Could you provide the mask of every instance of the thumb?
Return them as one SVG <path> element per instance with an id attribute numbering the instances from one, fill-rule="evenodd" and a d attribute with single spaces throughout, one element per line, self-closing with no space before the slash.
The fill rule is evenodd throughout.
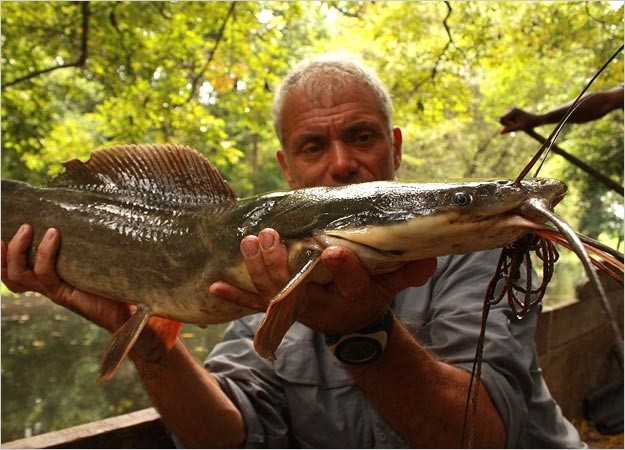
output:
<path id="1" fill-rule="evenodd" d="M 435 272 L 437 265 L 437 259 L 433 257 L 425 259 L 411 262 L 403 266 L 399 269 L 393 272 L 384 275 L 387 286 L 391 287 L 396 293 L 408 288 L 425 284 Z"/>
<path id="2" fill-rule="evenodd" d="M 342 295 L 347 298 L 353 298 L 362 295 L 363 290 L 367 288 L 370 276 L 365 267 L 356 254 L 347 248 L 339 246 L 329 246 L 322 252 L 321 259 L 323 266 L 330 272 L 333 277 L 333 284 Z"/>

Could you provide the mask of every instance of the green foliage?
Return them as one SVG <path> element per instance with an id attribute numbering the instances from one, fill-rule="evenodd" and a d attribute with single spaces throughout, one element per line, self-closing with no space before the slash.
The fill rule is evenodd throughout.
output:
<path id="1" fill-rule="evenodd" d="M 273 94 L 285 72 L 302 57 L 319 52 L 345 50 L 359 55 L 379 72 L 393 94 L 396 105 L 394 119 L 404 130 L 404 162 L 398 176 L 416 181 L 457 178 L 513 178 L 539 145 L 521 133 L 500 136 L 498 118 L 514 105 L 540 113 L 573 99 L 610 54 L 623 42 L 623 5 L 613 2 L 332 2 L 2 2 L 2 176 L 40 183 L 61 170 L 60 162 L 73 158 L 86 158 L 94 148 L 116 143 L 169 142 L 188 144 L 202 152 L 217 166 L 241 196 L 285 187 L 274 155 L 279 145 L 273 133 L 270 109 Z M 622 240 L 622 199 L 555 155 L 548 159 L 543 173 L 563 179 L 569 186 L 571 200 L 559 206 L 559 213 L 587 234 Z M 623 144 L 622 115 L 614 113 L 599 121 L 569 128 L 559 136 L 561 144 L 568 151 L 621 183 L 623 178 Z M 590 90 L 604 89 L 623 82 L 623 55 L 612 63 Z M 548 126 L 538 131 L 547 136 Z"/>
<path id="2" fill-rule="evenodd" d="M 73 158 L 86 159 L 94 148 L 116 143 L 171 142 L 194 146 L 216 165 L 241 196 L 285 187 L 274 155 L 279 145 L 273 133 L 270 110 L 272 97 L 283 75 L 300 58 L 319 52 L 345 50 L 359 55 L 380 73 L 395 98 L 394 121 L 404 129 L 404 160 L 399 177 L 412 180 L 514 177 L 540 145 L 522 133 L 500 136 L 498 118 L 514 105 L 540 113 L 573 99 L 607 58 L 623 41 L 623 6 L 614 2 L 332 2 L 2 2 L 2 176 L 39 183 L 62 170 L 60 162 Z M 622 199 L 554 155 L 548 159 L 543 173 L 563 179 L 569 186 L 571 200 L 559 206 L 559 213 L 587 234 L 598 236 L 603 233 L 622 242 Z M 615 113 L 591 124 L 569 127 L 559 138 L 565 149 L 621 183 L 623 178 L 623 145 L 622 116 Z M 604 89 L 623 82 L 623 55 L 612 63 L 590 90 Z M 549 126 L 538 131 L 547 136 Z"/>
<path id="3" fill-rule="evenodd" d="M 37 182 L 60 171 L 60 162 L 69 158 L 86 158 L 94 148 L 115 143 L 176 142 L 193 146 L 205 154 L 244 194 L 251 191 L 254 183 L 248 181 L 255 168 L 244 164 L 253 144 L 257 152 L 256 165 L 270 159 L 278 145 L 271 132 L 270 104 L 271 92 L 290 65 L 291 46 L 306 44 L 307 29 L 298 4 L 224 3 L 103 2 L 50 4 L 3 2 L 2 7 L 3 56 L 2 125 L 2 162 L 5 176 Z"/>
<path id="4" fill-rule="evenodd" d="M 401 177 L 418 180 L 472 177 L 511 177 L 519 171 L 519 162 L 529 158 L 538 145 L 519 136 L 499 136 L 497 118 L 513 105 L 543 111 L 573 98 L 592 74 L 623 39 L 622 8 L 610 2 L 337 2 L 122 2 L 2 2 L 2 176 L 40 182 L 61 170 L 60 162 L 70 158 L 86 158 L 94 148 L 115 143 L 176 142 L 194 146 L 212 160 L 241 195 L 284 186 L 273 156 L 279 145 L 273 134 L 270 113 L 271 96 L 291 64 L 307 55 L 324 51 L 347 50 L 357 54 L 379 71 L 396 99 L 395 121 L 404 127 L 405 155 Z M 618 59 L 594 87 L 600 89 L 622 81 L 622 59 Z M 610 174 L 619 178 L 618 164 L 610 164 Z"/>

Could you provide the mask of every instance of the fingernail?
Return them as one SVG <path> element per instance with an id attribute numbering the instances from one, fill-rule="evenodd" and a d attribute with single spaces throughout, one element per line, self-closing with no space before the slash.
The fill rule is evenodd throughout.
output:
<path id="1" fill-rule="evenodd" d="M 259 238 L 261 247 L 263 250 L 267 250 L 272 248 L 275 242 L 275 238 L 273 234 L 271 233 L 260 233 Z"/>
<path id="2" fill-rule="evenodd" d="M 250 257 L 250 256 L 254 256 L 256 255 L 258 251 L 258 247 L 255 242 L 254 242 L 247 240 L 243 240 L 241 244 L 241 249 L 244 255 Z"/>
<path id="3" fill-rule="evenodd" d="M 53 239 L 55 237 L 57 230 L 53 228 L 51 228 L 47 230 L 44 236 L 44 239 L 49 240 Z"/>
<path id="4" fill-rule="evenodd" d="M 28 225 L 24 224 L 22 224 L 19 228 L 17 232 L 17 233 L 22 234 L 26 232 L 28 228 Z"/>

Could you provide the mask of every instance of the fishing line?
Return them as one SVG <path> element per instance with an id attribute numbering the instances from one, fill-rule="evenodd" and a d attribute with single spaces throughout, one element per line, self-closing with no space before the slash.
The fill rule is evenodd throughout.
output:
<path id="1" fill-rule="evenodd" d="M 541 301 L 546 291 L 547 285 L 552 276 L 555 263 L 559 256 L 554 244 L 548 240 L 534 235 L 529 235 L 503 248 L 497 268 L 485 292 L 480 331 L 468 388 L 461 442 L 461 446 L 471 448 L 476 434 L 476 422 L 484 345 L 487 318 L 491 307 L 501 301 L 507 293 L 508 303 L 514 313 L 520 317 Z M 575 110 L 595 94 L 581 98 L 597 78 L 625 47 L 621 45 L 601 67 L 585 86 L 572 103 L 562 118 L 536 153 L 513 182 L 520 183 L 542 156 L 542 158 L 535 175 L 540 171 L 555 140 Z M 576 250 L 592 283 L 598 292 L 610 319 L 614 319 L 610 305 L 587 255 L 583 250 L 583 245 L 579 244 L 582 248 L 581 254 Z M 533 288 L 530 255 L 532 250 L 542 263 L 543 271 L 542 281 L 538 287 Z M 568 225 L 562 224 L 555 214 L 544 212 L 540 205 L 533 205 L 546 215 L 565 236 L 569 236 Z M 610 320 L 615 332 L 621 363 L 623 360 L 623 342 L 615 320 Z M 519 285 L 522 263 L 527 264 L 525 286 Z M 496 288 L 501 280 L 505 284 L 499 294 L 495 295 Z M 573 233 L 574 237 L 569 237 L 573 242 L 577 236 Z"/>
<path id="2" fill-rule="evenodd" d="M 587 101 L 594 97 L 598 95 L 598 93 L 592 93 L 583 98 L 584 99 L 577 98 L 579 101 L 574 102 L 569 108 L 560 123 L 556 127 L 553 134 L 553 139 L 549 136 L 545 144 L 544 154 L 541 159 L 541 161 L 536 170 L 533 177 L 535 178 L 539 176 L 538 175 L 548 156 L 552 146 L 555 144 L 555 141 L 560 133 L 567 124 L 566 122 L 577 109 Z"/>
<path id="3" fill-rule="evenodd" d="M 522 318 L 532 308 L 541 302 L 546 292 L 548 284 L 554 272 L 554 267 L 559 255 L 554 244 L 549 240 L 533 234 L 529 234 L 524 237 L 504 247 L 501 253 L 494 276 L 490 280 L 484 295 L 480 332 L 473 362 L 465 407 L 465 412 L 462 435 L 462 447 L 472 448 L 476 430 L 476 422 L 483 355 L 487 321 L 491 307 L 497 304 L 506 296 L 511 309 L 518 318 Z M 542 264 L 542 275 L 540 283 L 534 283 L 532 264 L 530 260 L 533 251 Z M 525 276 L 524 284 L 520 284 L 523 267 Z M 499 286 L 502 281 L 504 286 Z"/>
<path id="4" fill-rule="evenodd" d="M 534 166 L 548 147 L 550 148 L 553 143 L 568 119 L 575 110 L 581 103 L 580 99 L 603 71 L 616 57 L 623 49 L 625 45 L 621 45 L 600 68 L 585 86 L 573 102 L 563 117 L 534 156 L 513 182 L 518 183 L 525 178 L 528 173 Z"/>

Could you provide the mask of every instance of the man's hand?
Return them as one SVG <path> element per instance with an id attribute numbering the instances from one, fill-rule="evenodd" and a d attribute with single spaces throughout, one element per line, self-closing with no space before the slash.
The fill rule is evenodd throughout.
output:
<path id="1" fill-rule="evenodd" d="M 323 285 L 311 282 L 299 286 L 291 295 L 304 295 L 304 303 L 297 320 L 318 331 L 328 334 L 343 334 L 369 325 L 380 317 L 394 296 L 399 292 L 409 287 L 423 284 L 431 277 L 436 267 L 436 259 L 432 258 L 408 263 L 397 270 L 386 274 L 371 276 L 355 253 L 344 247 L 333 246 L 325 249 L 321 256 L 321 264 L 332 276 L 332 283 Z M 246 236 L 241 243 L 241 250 L 250 275 L 255 284 L 259 294 L 250 293 L 224 282 L 215 282 L 209 288 L 211 293 L 226 300 L 261 311 L 265 310 L 269 302 L 291 278 L 287 263 L 287 250 L 280 240 L 279 234 L 274 229 L 263 229 L 258 236 Z"/>
<path id="2" fill-rule="evenodd" d="M 55 303 L 68 309 L 113 332 L 126 322 L 135 310 L 135 306 L 79 290 L 62 280 L 56 272 L 56 256 L 60 246 L 61 238 L 59 231 L 52 228 L 47 231 L 38 247 L 34 267 L 28 265 L 26 253 L 32 241 L 33 233 L 30 225 L 22 225 L 8 244 L 1 241 L 1 258 L 2 280 L 7 287 L 14 292 L 21 292 L 32 291 L 41 293 L 49 298 Z M 160 322 L 158 327 L 152 327 L 150 322 L 158 321 L 163 322 L 168 320 L 152 318 L 135 346 L 142 354 L 151 355 L 157 353 L 163 341 L 158 330 L 164 327 Z"/>
<path id="3" fill-rule="evenodd" d="M 510 132 L 522 130 L 528 130 L 540 125 L 538 116 L 518 108 L 512 108 L 507 113 L 500 117 L 499 121 L 504 127 L 500 132 L 502 135 Z"/>
<path id="4" fill-rule="evenodd" d="M 31 225 L 22 225 L 8 245 L 2 240 L 2 280 L 8 288 L 14 292 L 34 291 L 43 294 L 59 305 L 65 307 L 74 312 L 111 331 L 115 330 L 129 318 L 131 313 L 130 305 L 92 294 L 87 293 L 75 288 L 62 280 L 56 272 L 55 260 L 60 244 L 60 234 L 58 230 L 52 228 L 47 231 L 38 247 L 34 267 L 28 265 L 26 253 L 30 245 L 33 235 Z"/>

